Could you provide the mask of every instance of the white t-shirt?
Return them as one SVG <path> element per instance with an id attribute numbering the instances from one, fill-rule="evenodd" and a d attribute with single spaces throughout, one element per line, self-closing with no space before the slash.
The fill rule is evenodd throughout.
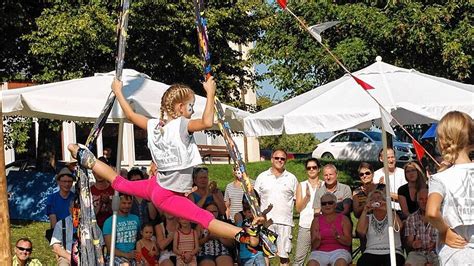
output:
<path id="1" fill-rule="evenodd" d="M 397 194 L 398 192 L 398 188 L 407 183 L 405 176 L 404 170 L 402 168 L 396 167 L 394 173 L 389 173 L 390 183 L 390 192 L 393 193 Z M 374 176 L 373 181 L 376 184 L 378 184 L 381 177 L 385 176 L 383 167 L 374 172 Z M 399 210 L 401 210 L 400 206 L 398 202 L 393 202 L 392 200 L 392 209 Z M 385 179 L 385 183 L 386 185 L 386 181 Z"/>
<path id="2" fill-rule="evenodd" d="M 193 183 L 192 178 L 193 167 L 203 163 L 197 146 L 194 139 L 193 134 L 189 134 L 188 129 L 189 118 L 180 117 L 170 121 L 165 126 L 161 127 L 158 119 L 152 119 L 148 120 L 147 128 L 148 146 L 151 152 L 152 158 L 155 163 L 160 174 L 157 178 L 157 182 L 164 188 L 173 191 L 183 193 L 190 191 Z"/>
<path id="3" fill-rule="evenodd" d="M 314 215 L 313 203 L 315 198 L 315 193 L 318 188 L 313 188 L 310 183 L 306 180 L 302 182 L 301 183 L 301 196 L 303 199 L 306 195 L 306 187 L 309 186 L 310 195 L 310 199 L 306 206 L 305 207 L 300 213 L 299 220 L 299 226 L 303 228 L 310 229 L 311 225 Z M 322 181 L 320 181 L 321 185 Z"/>
<path id="4" fill-rule="evenodd" d="M 440 194 L 443 198 L 441 209 L 441 213 L 444 220 L 450 228 L 452 228 L 469 242 L 467 246 L 463 249 L 453 249 L 446 245 L 439 245 L 440 250 L 440 254 L 443 264 L 450 264 L 454 265 L 466 262 L 474 263 L 474 163 L 467 163 L 454 165 L 447 169 L 432 176 L 429 183 L 429 194 L 436 193 Z"/>
<path id="5" fill-rule="evenodd" d="M 275 224 L 281 224 L 290 226 L 294 226 L 293 219 L 293 210 L 296 191 L 298 180 L 293 174 L 285 170 L 279 177 L 273 175 L 270 169 L 261 173 L 257 178 L 255 182 L 255 189 L 259 194 L 261 201 L 261 211 L 265 210 L 270 204 L 273 204 L 273 208 L 267 215 L 267 219 L 272 219 Z"/>

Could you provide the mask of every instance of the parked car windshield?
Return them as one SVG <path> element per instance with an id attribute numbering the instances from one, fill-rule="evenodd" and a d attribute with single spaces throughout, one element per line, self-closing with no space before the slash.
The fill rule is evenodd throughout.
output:
<path id="1" fill-rule="evenodd" d="M 382 141 L 382 136 L 381 132 L 367 131 L 365 132 L 363 133 L 365 133 L 371 138 L 375 141 Z M 396 141 L 400 142 L 400 140 L 398 138 L 394 137 L 393 140 Z"/>
<path id="2" fill-rule="evenodd" d="M 376 132 L 370 131 L 368 132 L 363 132 L 365 133 L 372 139 L 375 141 L 382 141 L 382 136 L 381 132 Z"/>

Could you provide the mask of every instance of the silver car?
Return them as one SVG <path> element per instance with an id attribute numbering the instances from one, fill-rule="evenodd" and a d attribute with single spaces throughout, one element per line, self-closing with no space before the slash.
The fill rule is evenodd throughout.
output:
<path id="1" fill-rule="evenodd" d="M 323 142 L 317 145 L 312 154 L 313 158 L 324 158 L 341 160 L 364 161 L 378 161 L 378 154 L 382 147 L 382 136 L 381 132 L 369 131 L 349 130 L 335 135 Z M 393 146 L 396 158 L 398 162 L 408 162 L 416 159 L 415 151 L 412 144 L 394 139 Z"/>

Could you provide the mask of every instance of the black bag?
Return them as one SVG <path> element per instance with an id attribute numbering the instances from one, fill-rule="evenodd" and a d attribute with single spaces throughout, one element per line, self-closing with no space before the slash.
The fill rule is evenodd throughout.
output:
<path id="1" fill-rule="evenodd" d="M 45 237 L 48 242 L 48 246 L 49 244 L 51 241 L 51 239 L 53 234 L 54 228 L 50 228 L 52 229 L 47 229 L 45 232 Z"/>
<path id="2" fill-rule="evenodd" d="M 45 231 L 45 237 L 48 242 L 48 246 L 51 241 L 54 230 L 54 228 L 50 228 Z M 65 219 L 63 219 L 61 220 L 62 226 L 62 241 L 64 248 L 65 246 L 66 230 Z"/>

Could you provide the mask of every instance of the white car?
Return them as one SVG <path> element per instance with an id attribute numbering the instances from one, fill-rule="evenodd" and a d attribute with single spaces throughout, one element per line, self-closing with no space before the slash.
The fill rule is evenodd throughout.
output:
<path id="1" fill-rule="evenodd" d="M 312 154 L 313 158 L 322 158 L 342 160 L 363 161 L 378 161 L 378 154 L 382 147 L 382 136 L 381 132 L 369 131 L 350 130 L 335 135 L 323 142 L 317 145 Z M 398 162 L 408 162 L 416 159 L 416 154 L 412 144 L 394 139 L 393 146 L 396 158 Z"/>

